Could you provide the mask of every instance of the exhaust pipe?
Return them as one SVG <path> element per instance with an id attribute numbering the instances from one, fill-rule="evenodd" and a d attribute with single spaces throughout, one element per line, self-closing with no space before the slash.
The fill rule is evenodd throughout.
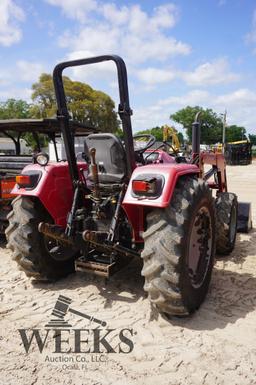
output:
<path id="1" fill-rule="evenodd" d="M 196 113 L 195 120 L 192 125 L 192 147 L 193 159 L 198 155 L 200 154 L 200 145 L 201 123 L 199 119 L 200 115 L 201 115 L 201 111 L 200 111 Z"/>

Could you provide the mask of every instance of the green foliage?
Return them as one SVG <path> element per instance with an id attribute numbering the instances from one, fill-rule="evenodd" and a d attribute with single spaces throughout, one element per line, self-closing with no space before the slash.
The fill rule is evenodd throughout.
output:
<path id="1" fill-rule="evenodd" d="M 211 109 L 204 109 L 199 106 L 192 107 L 188 106 L 180 110 L 170 116 L 171 119 L 180 124 L 183 125 L 183 128 L 186 129 L 186 133 L 191 143 L 192 139 L 192 124 L 194 121 L 196 113 L 200 111 L 202 112 L 201 117 L 202 124 L 201 129 L 201 143 L 206 144 L 210 144 L 220 142 L 222 141 L 222 131 L 223 123 L 221 118 Z"/>
<path id="2" fill-rule="evenodd" d="M 184 145 L 184 136 L 182 132 L 178 132 L 177 134 L 179 141 L 181 145 Z"/>
<path id="3" fill-rule="evenodd" d="M 9 119 L 25 119 L 30 117 L 30 104 L 23 100 L 18 100 L 11 98 L 13 99 L 9 99 L 5 102 L 1 102 L 0 105 L 0 119 L 4 119 L 2 120 Z M 14 131 L 7 131 L 3 134 L 13 140 L 15 146 L 16 154 L 19 155 L 21 150 L 20 143 L 20 139 L 23 138 L 26 140 L 26 134 L 17 133 Z"/>
<path id="4" fill-rule="evenodd" d="M 30 113 L 30 104 L 23 100 L 8 99 L 6 102 L 0 102 L 0 119 L 16 119 L 14 118 L 20 119 L 24 119 L 29 117 Z"/>
<path id="5" fill-rule="evenodd" d="M 256 146 L 256 135 L 254 134 L 249 134 L 249 139 L 252 144 L 252 145 Z"/>
<path id="6" fill-rule="evenodd" d="M 22 137 L 26 142 L 27 146 L 29 147 L 34 151 L 42 150 L 43 147 L 47 147 L 49 142 L 49 139 L 47 135 L 41 134 L 37 134 L 37 139 L 36 136 L 29 132 L 22 135 Z"/>
<path id="7" fill-rule="evenodd" d="M 31 112 L 34 106 L 30 104 L 23 100 L 8 99 L 6 102 L 0 102 L 0 119 L 27 119 L 31 118 Z M 28 146 L 32 148 L 33 150 L 39 147 L 41 148 L 48 145 L 48 137 L 42 134 L 38 134 L 38 139 L 36 139 L 36 136 L 31 133 L 20 133 L 13 131 L 7 131 L 3 134 L 10 138 L 14 142 L 16 150 L 16 154 L 19 155 L 20 153 L 20 139 L 23 138 Z"/>
<path id="8" fill-rule="evenodd" d="M 223 124 L 222 117 L 215 112 L 211 109 L 204 109 L 199 106 L 192 107 L 188 106 L 182 109 L 171 115 L 171 119 L 183 125 L 184 130 L 185 129 L 190 142 L 191 142 L 192 138 L 192 124 L 194 121 L 196 113 L 200 111 L 202 112 L 201 117 L 201 144 L 212 144 L 222 142 Z M 226 142 L 238 141 L 239 140 L 246 139 L 246 130 L 244 127 L 233 125 L 226 127 Z"/>
<path id="9" fill-rule="evenodd" d="M 123 131 L 120 127 L 113 133 L 122 140 L 124 139 L 124 135 Z"/>
<path id="10" fill-rule="evenodd" d="M 243 140 L 247 139 L 246 134 L 246 130 L 244 127 L 235 125 L 231 125 L 231 126 L 226 127 L 226 142 L 231 142 Z"/>
<path id="11" fill-rule="evenodd" d="M 73 119 L 104 132 L 114 132 L 118 129 L 119 125 L 116 112 L 114 110 L 115 106 L 113 100 L 106 94 L 100 91 L 95 90 L 87 84 L 76 81 L 73 81 L 67 77 L 63 77 L 64 86 L 67 100 L 68 108 Z M 54 90 L 52 76 L 48 74 L 42 74 L 39 79 L 39 82 L 32 85 L 32 100 L 35 102 L 31 109 L 31 113 L 33 117 L 51 117 L 56 115 L 56 103 Z"/>
<path id="12" fill-rule="evenodd" d="M 143 130 L 135 133 L 137 134 L 135 135 L 150 134 L 154 136 L 155 136 L 157 141 L 162 141 L 163 139 L 163 127 L 162 127 L 157 126 L 150 129 Z"/>
<path id="13" fill-rule="evenodd" d="M 118 132 L 122 135 L 119 129 L 119 121 L 116 113 L 114 109 L 115 107 L 113 100 L 106 94 L 100 91 L 96 91 L 88 85 L 80 82 L 73 81 L 67 77 L 63 77 L 68 107 L 72 118 L 91 127 L 107 132 Z M 56 117 L 56 102 L 52 76 L 48 74 L 42 74 L 38 82 L 32 85 L 32 99 L 34 103 L 29 104 L 25 101 L 21 100 L 10 99 L 5 102 L 0 103 L 0 119 L 19 119 Z M 4 133 L 12 139 L 15 144 L 17 154 L 20 154 L 20 138 L 22 137 L 31 148 L 35 149 L 39 147 L 45 147 L 48 143 L 48 138 L 42 134 L 38 134 L 38 141 L 32 133 L 25 133 L 19 134 L 12 131 Z"/>

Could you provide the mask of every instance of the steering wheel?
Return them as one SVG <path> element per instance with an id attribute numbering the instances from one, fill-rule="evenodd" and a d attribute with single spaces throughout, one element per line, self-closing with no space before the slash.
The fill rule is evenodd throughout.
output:
<path id="1" fill-rule="evenodd" d="M 140 135 L 135 135 L 133 136 L 134 144 L 134 149 L 135 153 L 140 154 L 141 154 L 149 148 L 156 142 L 156 138 L 152 135 L 148 134 L 142 134 Z M 139 144 L 136 145 L 136 142 L 137 138 L 139 143 L 141 140 L 141 145 Z M 147 140 L 144 141 L 142 140 L 143 138 Z"/>
<path id="2" fill-rule="evenodd" d="M 173 152 L 173 154 L 168 153 L 170 154 L 169 155 L 173 156 L 177 156 L 179 152 L 180 151 L 176 149 L 173 147 L 174 146 L 170 144 L 166 141 L 162 142 L 169 147 Z"/>

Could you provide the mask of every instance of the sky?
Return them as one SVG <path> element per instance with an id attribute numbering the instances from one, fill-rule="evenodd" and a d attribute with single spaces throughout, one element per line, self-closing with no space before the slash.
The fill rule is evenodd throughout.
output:
<path id="1" fill-rule="evenodd" d="M 127 66 L 130 98 L 130 103 L 133 110 L 132 122 L 134 131 L 151 128 L 158 125 L 171 124 L 170 115 L 181 108 L 198 105 L 212 109 L 220 114 L 227 110 L 227 123 L 245 126 L 248 133 L 256 133 L 256 0 L 183 0 L 170 2 L 150 0 L 139 1 L 107 0 L 0 0 L 0 100 L 4 101 L 10 98 L 31 100 L 31 85 L 36 82 L 42 72 L 51 73 L 55 65 L 61 61 L 107 54 L 118 54 L 125 60 Z M 118 103 L 118 96 L 116 71 L 113 63 L 102 63 L 97 65 L 78 68 L 64 72 L 74 80 L 79 80 L 107 93 Z"/>

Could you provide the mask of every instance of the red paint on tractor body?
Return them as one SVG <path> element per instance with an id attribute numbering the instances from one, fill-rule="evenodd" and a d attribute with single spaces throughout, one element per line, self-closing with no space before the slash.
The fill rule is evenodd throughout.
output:
<path id="1" fill-rule="evenodd" d="M 192 164 L 180 163 L 181 164 L 173 163 L 167 163 L 165 164 L 150 165 L 138 167 L 134 170 L 125 195 L 122 205 L 131 224 L 133 229 L 133 234 L 135 242 L 143 242 L 142 237 L 142 233 L 144 230 L 144 210 L 148 207 L 155 207 L 164 208 L 168 206 L 178 179 L 180 176 L 190 174 L 198 174 L 199 170 L 198 166 Z M 164 183 L 161 195 L 155 199 L 151 199 L 148 197 L 135 196 L 132 192 L 132 181 L 141 176 L 147 176 L 151 175 L 160 176 L 164 178 Z"/>
<path id="2" fill-rule="evenodd" d="M 178 164 L 170 161 L 168 163 L 152 164 L 138 167 L 134 170 L 127 189 L 122 205 L 123 208 L 133 229 L 133 235 L 135 242 L 143 242 L 141 235 L 144 230 L 144 217 L 145 219 L 144 210 L 148 207 L 155 207 L 164 208 L 168 206 L 172 196 L 178 178 L 183 175 L 188 174 L 199 174 L 199 169 L 197 165 L 182 163 Z M 36 187 L 32 189 L 24 188 L 19 188 L 16 184 L 11 194 L 37 197 L 50 214 L 57 225 L 64 227 L 66 226 L 68 212 L 70 211 L 73 199 L 73 192 L 69 170 L 67 162 L 50 163 L 44 167 L 37 164 L 32 164 L 27 166 L 23 169 L 22 174 L 33 171 L 38 171 L 43 172 Z M 148 197 L 137 197 L 132 194 L 132 181 L 137 177 L 141 175 L 145 176 L 151 175 L 160 176 L 164 179 L 162 191 L 159 197 L 152 199 Z M 84 162 L 79 162 L 78 165 L 79 170 L 83 170 L 86 180 L 86 174 L 88 170 L 88 165 Z"/>
<path id="3" fill-rule="evenodd" d="M 162 149 L 155 150 L 153 151 L 149 149 L 144 152 L 145 158 L 146 159 L 147 155 L 149 158 L 151 154 L 154 155 L 154 154 L 157 155 L 156 158 L 152 162 L 152 164 L 171 163 L 176 163 L 175 158 L 176 157 L 172 156 L 165 151 L 161 150 Z"/>
<path id="4" fill-rule="evenodd" d="M 5 200 L 10 200 L 14 198 L 13 194 L 11 192 L 13 188 L 15 185 L 15 177 L 3 177 L 0 181 L 0 201 Z"/>
<path id="5" fill-rule="evenodd" d="M 167 163 L 169 164 L 149 165 L 138 167 L 134 170 L 125 195 L 122 206 L 125 208 L 128 205 L 144 206 L 159 207 L 163 208 L 168 206 L 174 190 L 177 180 L 181 176 L 187 174 L 198 174 L 199 170 L 198 166 L 192 164 L 182 163 Z M 150 176 L 152 175 L 164 177 L 164 183 L 161 195 L 154 199 L 146 197 L 136 196 L 132 193 L 132 181 L 141 175 Z"/>
<path id="6" fill-rule="evenodd" d="M 71 208 L 73 197 L 73 190 L 67 162 L 57 162 L 55 163 L 49 163 L 47 166 L 43 167 L 37 164 L 32 164 L 27 166 L 23 169 L 22 174 L 25 174 L 29 171 L 39 171 L 43 173 L 36 187 L 32 189 L 24 188 L 18 188 L 17 183 L 12 191 L 12 194 L 27 196 L 37 197 L 42 203 L 54 220 L 55 224 L 66 227 L 67 215 Z M 88 165 L 84 162 L 78 162 L 78 168 L 84 172 L 88 171 Z"/>

